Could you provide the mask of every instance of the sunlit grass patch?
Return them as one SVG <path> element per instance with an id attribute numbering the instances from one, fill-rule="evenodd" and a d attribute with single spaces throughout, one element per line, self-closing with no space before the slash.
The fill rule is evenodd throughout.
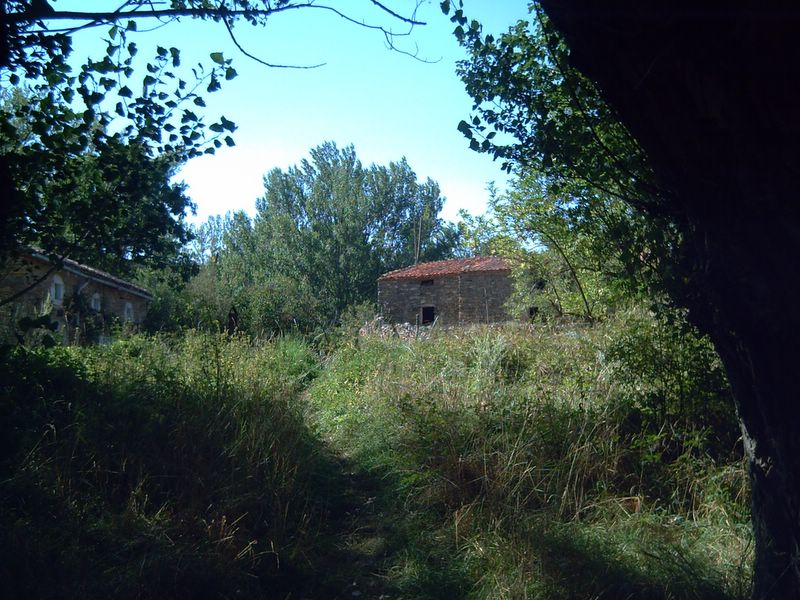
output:
<path id="1" fill-rule="evenodd" d="M 698 405 L 686 397 L 687 390 L 703 389 L 707 414 L 726 415 L 727 390 L 715 379 L 709 387 L 698 378 L 718 376 L 718 364 L 686 330 L 650 326 L 646 313 L 635 313 L 591 327 L 480 327 L 436 331 L 425 339 L 406 340 L 365 337 L 339 350 L 309 392 L 309 416 L 314 428 L 366 468 L 383 476 L 407 549 L 387 568 L 410 597 L 422 597 L 427 568 L 432 581 L 457 573 L 462 598 L 742 598 L 747 595 L 750 554 L 746 477 L 728 428 L 734 419 L 725 417 L 713 425 L 697 412 L 674 417 L 683 408 Z M 620 353 L 620 339 L 640 345 L 640 353 Z M 636 374 L 640 354 L 649 356 L 648 371 Z M 698 363 L 691 370 L 676 372 L 693 357 Z M 665 381 L 680 381 L 681 389 L 665 387 Z"/>

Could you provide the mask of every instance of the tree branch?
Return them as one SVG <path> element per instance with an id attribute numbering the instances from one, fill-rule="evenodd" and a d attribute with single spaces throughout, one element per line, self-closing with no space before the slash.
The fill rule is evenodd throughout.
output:
<path id="1" fill-rule="evenodd" d="M 663 196 L 663 190 L 659 189 L 657 185 L 644 179 L 626 167 L 623 162 L 602 139 L 589 117 L 572 84 L 570 79 L 555 50 L 555 45 L 548 32 L 541 13 L 541 7 L 537 6 L 535 11 L 538 22 L 541 29 L 545 45 L 552 61 L 558 70 L 573 103 L 580 113 L 586 126 L 597 144 L 611 161 L 613 165 L 648 193 L 656 197 Z M 642 151 L 641 146 L 626 131 L 626 136 Z M 616 182 L 622 189 L 626 188 L 617 178 Z M 620 125 L 624 131 L 624 126 Z"/>
<path id="2" fill-rule="evenodd" d="M 131 4 L 130 0 L 126 0 L 116 10 L 101 12 L 41 10 L 7 14 L 2 14 L 2 20 L 6 25 L 27 26 L 37 23 L 41 28 L 38 32 L 73 34 L 78 31 L 125 20 L 146 19 L 157 19 L 164 24 L 182 17 L 219 20 L 223 22 L 232 41 L 239 51 L 252 60 L 271 68 L 312 69 L 326 64 L 303 65 L 274 64 L 261 59 L 244 49 L 234 34 L 229 19 L 244 18 L 251 20 L 257 17 L 265 18 L 278 13 L 300 9 L 314 9 L 332 12 L 338 17 L 357 26 L 382 32 L 390 49 L 424 62 L 436 62 L 420 59 L 415 52 L 411 52 L 400 49 L 393 42 L 394 38 L 408 36 L 415 26 L 427 24 L 415 18 L 419 3 L 418 1 L 410 17 L 403 16 L 376 0 L 369 1 L 391 17 L 410 26 L 408 32 L 396 33 L 381 25 L 371 24 L 354 18 L 331 5 L 316 4 L 310 1 L 260 9 L 228 9 L 222 1 L 216 8 L 183 8 L 155 9 L 152 3 L 148 3 L 149 8 L 142 10 L 143 5 L 139 5 L 130 10 L 122 10 Z M 77 26 L 63 29 L 51 29 L 45 26 L 45 22 L 67 20 L 87 22 Z"/>
<path id="3" fill-rule="evenodd" d="M 4 18 L 6 23 L 15 25 L 45 21 L 64 20 L 85 20 L 97 24 L 115 22 L 125 19 L 189 17 L 194 18 L 212 18 L 221 16 L 220 8 L 172 8 L 159 10 L 153 9 L 143 11 L 139 10 L 95 12 L 77 11 L 27 12 L 6 14 Z M 346 15 L 332 6 L 315 4 L 310 2 L 298 3 L 266 9 L 253 9 L 223 10 L 226 15 L 236 17 L 265 17 L 278 13 L 296 9 L 311 8 L 335 12 L 339 16 L 357 25 L 369 28 L 383 30 L 383 27 L 360 22 Z M 374 0 L 370 1 L 394 18 L 414 26 L 427 24 L 412 17 L 403 17 Z"/>
<path id="4" fill-rule="evenodd" d="M 56 262 L 41 276 L 24 288 L 4 299 L 0 300 L 0 307 L 4 306 L 13 302 L 20 298 L 46 280 L 49 276 L 60 268 L 63 263 Z"/>
<path id="5" fill-rule="evenodd" d="M 565 262 L 577 286 L 586 310 L 586 316 L 591 323 L 595 320 L 582 285 L 578 276 L 575 268 L 560 245 L 553 236 L 542 230 L 539 230 L 538 233 L 546 237 L 555 248 L 558 253 Z"/>
<path id="6" fill-rule="evenodd" d="M 54 261 L 51 267 L 40 277 L 23 289 L 0 301 L 0 307 L 11 303 L 18 299 L 41 283 L 54 272 L 63 267 L 64 262 L 73 251 L 82 243 L 87 239 L 90 231 L 86 231 L 82 237 L 76 240 L 66 248 L 67 251 L 60 255 L 58 259 Z"/>
<path id="7" fill-rule="evenodd" d="M 313 65 L 290 65 L 270 63 L 265 61 L 246 51 L 235 36 L 232 28 L 227 19 L 227 15 L 223 15 L 221 19 L 226 28 L 231 40 L 239 51 L 247 57 L 265 66 L 272 68 L 303 69 L 314 69 L 325 65 L 327 63 L 320 63 Z"/>

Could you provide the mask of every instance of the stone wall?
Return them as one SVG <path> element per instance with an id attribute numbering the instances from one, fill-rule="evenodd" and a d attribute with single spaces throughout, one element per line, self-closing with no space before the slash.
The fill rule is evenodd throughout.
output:
<path id="1" fill-rule="evenodd" d="M 378 300 L 384 317 L 388 322 L 422 324 L 423 307 L 432 307 L 438 323 L 442 325 L 455 325 L 467 323 L 480 323 L 504 321 L 508 320 L 504 305 L 511 293 L 511 280 L 508 272 L 476 272 L 442 276 L 431 279 L 391 279 L 378 282 Z"/>
<path id="2" fill-rule="evenodd" d="M 433 307 L 437 322 L 441 324 L 457 324 L 459 317 L 459 301 L 458 297 L 459 283 L 457 274 L 433 279 L 402 279 L 382 281 L 378 282 L 379 294 L 379 304 L 385 318 L 390 322 L 403 323 L 422 324 L 422 307 Z"/>
<path id="3" fill-rule="evenodd" d="M 498 272 L 469 272 L 460 274 L 460 303 L 459 310 L 461 322 L 470 323 L 489 323 L 506 321 L 510 319 L 505 307 L 512 291 L 511 279 L 508 272 Z"/>

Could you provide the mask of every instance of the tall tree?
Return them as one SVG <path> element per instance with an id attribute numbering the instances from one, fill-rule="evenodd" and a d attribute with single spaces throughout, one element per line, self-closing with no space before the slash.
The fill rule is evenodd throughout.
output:
<path id="1" fill-rule="evenodd" d="M 374 165 L 365 168 L 358 159 L 352 146 L 341 149 L 330 141 L 311 150 L 311 157 L 285 172 L 276 168 L 265 177 L 265 196 L 258 201 L 255 225 L 259 254 L 264 257 L 266 272 L 303 282 L 303 288 L 313 294 L 327 318 L 335 320 L 344 308 L 352 304 L 375 299 L 377 277 L 384 272 L 421 260 L 450 256 L 455 238 L 454 229 L 438 217 L 443 203 L 437 183 L 429 180 L 420 185 L 405 159 L 386 167 Z"/>
<path id="2" fill-rule="evenodd" d="M 479 26 L 468 23 L 460 9 L 452 14 L 473 54 L 465 73 L 479 73 L 477 85 L 470 90 L 483 117 L 462 126 L 478 148 L 493 151 L 493 140 L 481 140 L 487 126 L 516 136 L 516 146 L 494 151 L 574 176 L 627 200 L 663 232 L 657 261 L 664 285 L 676 302 L 689 308 L 689 317 L 711 336 L 724 361 L 732 385 L 750 468 L 753 522 L 756 540 L 753 598 L 800 598 L 800 404 L 796 401 L 799 313 L 787 308 L 797 289 L 793 274 L 800 259 L 800 211 L 794 197 L 800 161 L 795 100 L 800 90 L 792 70 L 800 61 L 800 16 L 790 2 L 776 2 L 759 9 L 746 2 L 647 3 L 619 0 L 598 6 L 587 0 L 540 0 L 544 13 L 535 6 L 532 25 L 521 24 L 499 40 L 481 35 Z M 495 100 L 504 108 L 493 110 L 488 103 Z"/>
<path id="3" fill-rule="evenodd" d="M 398 162 L 389 163 L 388 167 L 374 165 L 369 169 L 366 180 L 366 192 L 370 200 L 370 230 L 368 234 L 373 251 L 378 257 L 382 268 L 386 271 L 422 262 L 444 258 L 450 254 L 455 240 L 456 230 L 446 226 L 438 216 L 442 209 L 444 201 L 437 183 L 429 178 L 421 184 L 404 157 Z"/>
<path id="4" fill-rule="evenodd" d="M 367 227 L 371 211 L 365 189 L 366 174 L 352 146 L 341 150 L 334 143 L 326 143 L 310 151 L 312 157 L 285 171 L 274 169 L 265 178 L 265 196 L 257 201 L 256 229 L 259 233 L 263 251 L 268 257 L 270 271 L 285 276 L 294 276 L 307 283 L 324 305 L 324 314 L 334 316 L 347 306 L 370 297 L 374 284 L 372 275 L 377 269 L 377 257 L 371 254 Z"/>
<path id="5" fill-rule="evenodd" d="M 121 172 L 145 168 L 161 173 L 184 160 L 234 143 L 231 134 L 237 126 L 224 116 L 209 124 L 199 111 L 205 106 L 204 95 L 219 90 L 223 82 L 237 76 L 231 60 L 209 47 L 209 64 L 182 69 L 180 48 L 159 45 L 142 71 L 133 68 L 138 49 L 135 39 L 140 22 L 177 26 L 181 17 L 215 21 L 241 52 L 269 67 L 307 67 L 315 65 L 279 65 L 256 57 L 239 43 L 233 29 L 236 23 L 265 26 L 280 15 L 300 10 L 329 12 L 354 25 L 377 30 L 390 46 L 420 22 L 415 19 L 415 4 L 407 17 L 374 0 L 365 1 L 356 16 L 349 12 L 353 7 L 292 0 L 224 0 L 212 3 L 202 0 L 171 0 L 166 3 L 111 1 L 92 10 L 59 10 L 44 0 L 12 0 L 0 2 L 0 78 L 3 88 L 25 84 L 35 100 L 0 115 L 4 148 L 0 162 L 0 261 L 20 245 L 20 228 L 27 228 L 32 214 L 45 205 L 37 225 L 53 226 L 59 209 L 50 205 L 55 199 L 41 189 L 68 185 L 57 178 L 57 167 L 75 168 L 94 157 L 113 155 L 114 160 L 98 159 L 90 182 L 88 176 L 66 178 L 67 183 L 84 191 L 67 190 L 71 198 L 69 211 L 76 230 L 91 230 L 90 216 L 110 222 L 113 216 L 133 212 L 142 226 L 156 226 L 135 206 L 145 195 L 118 193 Z M 90 59 L 76 69 L 71 63 L 73 33 L 95 29 L 107 46 L 101 57 Z M 130 230 L 131 220 L 124 218 L 104 231 L 106 245 L 134 256 L 143 248 L 132 240 L 113 237 Z M 23 231 L 21 237 L 35 237 L 54 258 L 73 254 L 80 244 L 61 244 L 61 237 Z M 161 214 L 182 215 L 188 203 L 178 199 L 180 190 L 174 190 L 176 197 L 164 204 Z M 52 177 L 49 184 L 29 186 L 28 173 Z M 106 188 L 105 205 L 85 191 Z M 112 174 L 104 165 L 126 165 Z M 20 135 L 20 121 L 29 140 Z M 391 30 L 402 23 L 402 32 Z"/>

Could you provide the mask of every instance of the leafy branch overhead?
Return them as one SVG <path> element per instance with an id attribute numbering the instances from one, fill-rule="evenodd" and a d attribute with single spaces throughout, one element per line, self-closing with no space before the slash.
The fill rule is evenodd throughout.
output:
<path id="1" fill-rule="evenodd" d="M 597 246 L 595 255 L 606 257 L 605 269 L 613 264 L 613 279 L 625 287 L 678 290 L 682 285 L 686 259 L 683 239 L 662 204 L 669 192 L 656 182 L 645 153 L 601 95 L 596 85 L 571 65 L 569 49 L 540 6 L 532 3 L 528 20 L 520 20 L 501 35 L 484 34 L 480 24 L 468 18 L 460 4 L 443 1 L 441 7 L 455 25 L 454 34 L 469 56 L 458 64 L 458 73 L 473 101 L 472 115 L 458 123 L 458 130 L 468 139 L 470 148 L 501 160 L 505 169 L 518 175 L 520 188 L 509 196 L 518 200 L 531 197 L 546 198 L 567 213 L 579 217 L 570 221 L 589 231 Z M 519 236 L 541 240 L 547 237 L 551 222 L 532 211 L 528 202 L 514 201 L 507 206 L 504 220 Z M 583 302 L 583 312 L 590 314 L 589 303 Z"/>
<path id="2" fill-rule="evenodd" d="M 118 190 L 119 179 L 102 180 L 103 169 L 91 170 L 76 178 L 64 171 L 82 163 L 113 163 L 121 174 L 128 156 L 140 156 L 137 161 L 158 161 L 162 166 L 155 171 L 166 178 L 178 165 L 189 159 L 234 144 L 235 121 L 224 115 L 210 120 L 204 113 L 207 97 L 238 76 L 231 57 L 216 48 L 208 48 L 208 61 L 186 66 L 179 46 L 157 45 L 145 61 L 136 36 L 154 26 L 181 27 L 182 17 L 217 22 L 239 51 L 269 67 L 303 67 L 275 63 L 257 58 L 240 44 L 234 33 L 235 25 L 278 26 L 277 16 L 298 11 L 323 11 L 353 25 L 376 30 L 391 48 L 421 22 L 416 18 L 416 4 L 406 16 L 375 0 L 365 0 L 356 8 L 344 2 L 324 4 L 289 0 L 227 0 L 211 3 L 201 0 L 173 0 L 163 3 L 125 1 L 109 2 L 90 11 L 63 11 L 43 0 L 14 0 L 0 4 L 0 154 L 0 196 L 8 200 L 0 209 L 0 261 L 22 243 L 35 243 L 58 256 L 77 247 L 73 238 L 55 224 L 66 214 L 61 202 L 47 191 L 71 185 L 69 229 L 94 231 L 94 223 L 80 223 L 83 218 L 105 223 L 128 210 L 136 215 L 147 186 L 134 195 Z M 136 252 L 127 251 L 127 256 L 134 259 L 143 248 L 146 255 L 163 231 L 178 223 L 177 240 L 187 236 L 181 220 L 191 205 L 186 198 L 176 204 L 158 193 L 148 198 L 162 198 L 161 221 L 170 226 L 154 226 L 144 221 L 132 229 L 145 237 Z M 77 65 L 73 55 L 73 34 L 87 30 L 94 31 L 104 44 L 103 53 Z M 129 235 L 125 241 L 109 238 L 107 243 L 130 249 Z M 89 185 L 89 172 L 100 178 Z M 127 155 L 119 150 L 127 145 L 133 149 Z M 99 202 L 100 190 L 110 199 Z"/>

